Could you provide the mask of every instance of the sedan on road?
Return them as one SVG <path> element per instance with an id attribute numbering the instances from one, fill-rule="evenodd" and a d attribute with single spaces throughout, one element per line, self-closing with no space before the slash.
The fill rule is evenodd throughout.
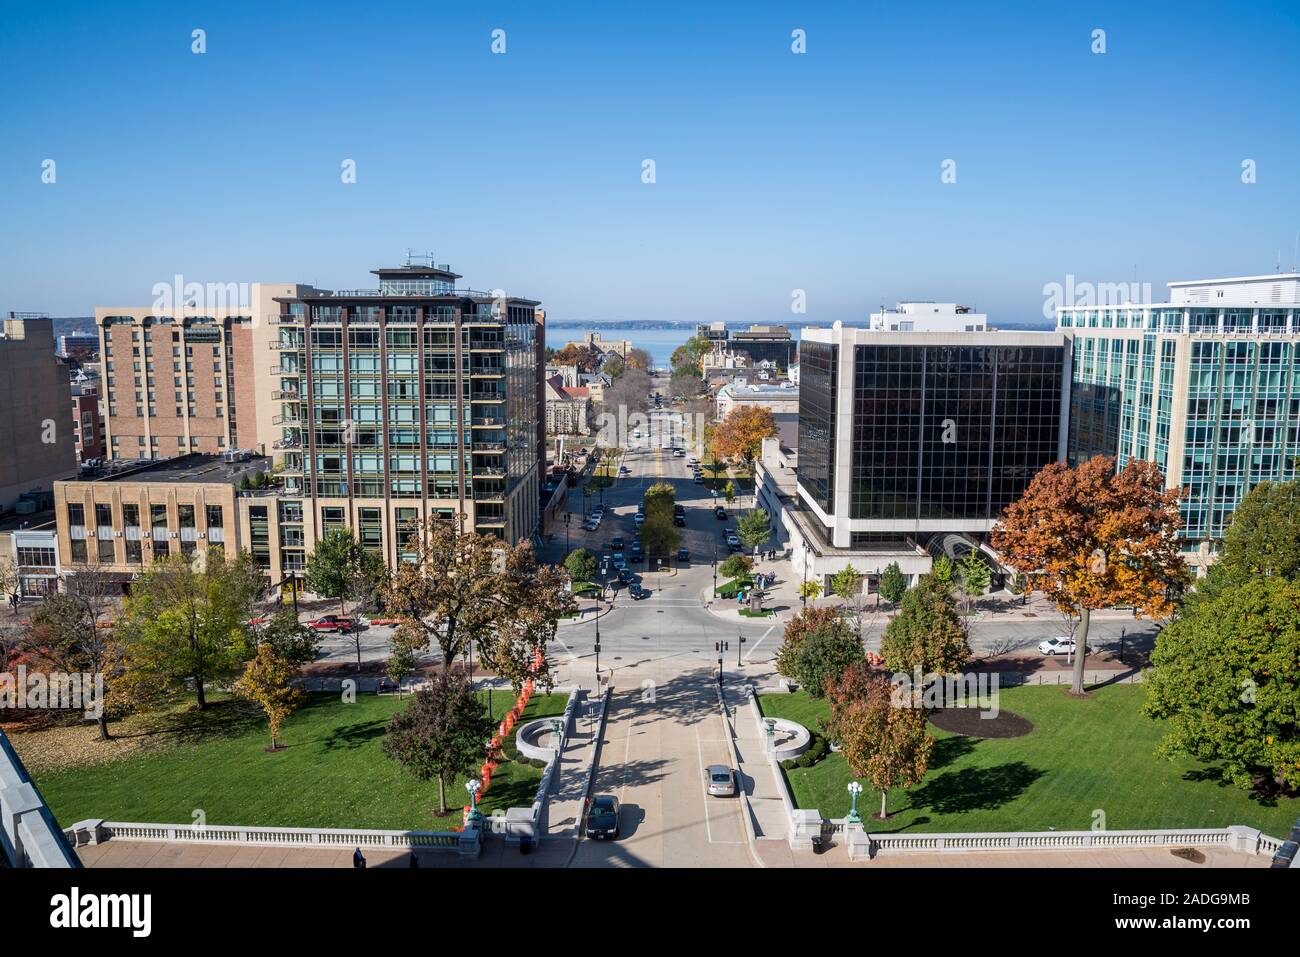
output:
<path id="1" fill-rule="evenodd" d="M 736 795 L 737 791 L 735 777 L 733 770 L 725 765 L 711 765 L 705 771 L 707 793 L 711 796 L 730 797 Z"/>
<path id="2" fill-rule="evenodd" d="M 612 795 L 599 795 L 591 801 L 587 816 L 586 829 L 587 837 L 595 839 L 617 839 L 619 832 L 619 803 L 617 798 Z"/>
<path id="3" fill-rule="evenodd" d="M 683 563 L 689 563 L 690 557 L 689 549 L 685 548 L 680 548 L 677 554 L 678 560 Z"/>
<path id="4" fill-rule="evenodd" d="M 1058 654 L 1073 654 L 1076 650 L 1076 642 L 1074 638 L 1067 636 L 1057 636 L 1040 641 L 1037 646 L 1040 653 L 1049 656 L 1054 656 Z M 1092 651 L 1091 646 L 1087 646 L 1087 651 Z"/>
<path id="5" fill-rule="evenodd" d="M 716 520 L 724 521 L 728 518 L 727 513 L 724 507 L 719 505 L 714 507 L 714 512 Z"/>

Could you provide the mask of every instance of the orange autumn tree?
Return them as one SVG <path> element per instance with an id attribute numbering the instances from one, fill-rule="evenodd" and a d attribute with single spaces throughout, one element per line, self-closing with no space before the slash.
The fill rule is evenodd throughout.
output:
<path id="1" fill-rule="evenodd" d="M 1003 562 L 1024 579 L 1026 591 L 1042 591 L 1063 613 L 1079 619 L 1071 692 L 1081 696 L 1091 610 L 1124 604 L 1151 618 L 1167 617 L 1175 609 L 1168 596 L 1188 582 L 1188 570 L 1180 555 L 1177 533 L 1181 525 L 1178 503 L 1182 491 L 1165 488 L 1163 476 L 1154 462 L 1132 460 L 1117 474 L 1111 457 L 1095 456 L 1074 468 L 1055 462 L 1037 473 L 1022 496 L 1007 508 L 990 535 L 989 544 L 1001 554 Z"/>
<path id="2" fill-rule="evenodd" d="M 777 426 L 773 414 L 769 409 L 761 407 L 736 407 L 713 430 L 711 446 L 715 458 L 731 462 L 743 462 L 748 468 L 761 452 L 762 439 L 777 436 Z"/>

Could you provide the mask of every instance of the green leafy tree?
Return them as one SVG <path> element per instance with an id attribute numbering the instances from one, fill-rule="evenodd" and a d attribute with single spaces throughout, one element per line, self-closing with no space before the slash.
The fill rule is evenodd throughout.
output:
<path id="1" fill-rule="evenodd" d="M 920 782 L 927 772 L 935 743 L 927 733 L 924 711 L 918 708 L 895 706 L 889 680 L 885 676 L 868 672 L 863 666 L 858 665 L 843 673 L 829 685 L 827 693 L 832 702 L 832 714 L 827 724 L 828 736 L 838 743 L 845 761 L 854 777 L 864 778 L 881 793 L 881 806 L 878 819 L 888 818 L 888 792 L 895 787 L 909 787 Z"/>
<path id="2" fill-rule="evenodd" d="M 659 482 L 647 488 L 644 498 L 645 520 L 641 529 L 641 536 L 646 548 L 647 555 L 661 557 L 670 555 L 679 547 L 681 538 L 680 533 L 674 522 L 675 488 L 671 483 Z"/>
<path id="3" fill-rule="evenodd" d="M 586 549 L 581 547 L 571 551 L 565 560 L 565 567 L 570 577 L 573 582 L 589 582 L 595 578 L 598 568 L 598 560 Z"/>
<path id="4" fill-rule="evenodd" d="M 270 751 L 280 750 L 277 738 L 284 721 L 304 703 L 305 695 L 292 683 L 299 677 L 299 669 L 291 661 L 278 655 L 272 645 L 265 643 L 259 646 L 256 656 L 247 666 L 243 674 L 234 685 L 235 694 L 258 704 L 267 715 L 270 735 Z"/>
<path id="5" fill-rule="evenodd" d="M 832 594 L 845 600 L 850 601 L 860 596 L 863 577 L 852 565 L 848 564 L 831 578 L 830 587 Z"/>
<path id="6" fill-rule="evenodd" d="M 796 678 L 812 697 L 820 698 L 824 695 L 827 682 L 839 678 L 847 668 L 863 660 L 865 656 L 861 641 L 840 624 L 832 624 L 814 628 L 803 637 L 794 656 L 794 667 Z"/>
<path id="7" fill-rule="evenodd" d="M 879 588 L 881 597 L 892 604 L 896 604 L 901 601 L 908 589 L 907 578 L 903 575 L 897 562 L 891 562 L 886 567 L 881 576 Z"/>
<path id="8" fill-rule="evenodd" d="M 742 553 L 734 553 L 721 563 L 719 570 L 724 577 L 731 579 L 739 578 L 748 576 L 753 566 L 752 558 Z"/>
<path id="9" fill-rule="evenodd" d="M 923 576 L 919 584 L 904 594 L 899 612 L 887 625 L 882 639 L 880 652 L 885 664 L 892 672 L 911 675 L 918 669 L 922 675 L 949 674 L 958 672 L 969 660 L 971 653 L 965 624 L 954 605 L 950 590 L 931 576 Z"/>
<path id="10" fill-rule="evenodd" d="M 1215 582 L 1236 583 L 1252 577 L 1277 576 L 1293 579 L 1300 579 L 1300 483 L 1295 481 L 1281 482 L 1264 481 L 1252 488 L 1243 498 L 1234 511 L 1230 523 L 1225 530 L 1222 551 L 1211 569 L 1210 577 Z"/>
<path id="11" fill-rule="evenodd" d="M 810 579 L 800 583 L 798 591 L 800 597 L 807 600 L 815 600 L 821 595 L 822 589 L 822 583 L 814 579 Z"/>
<path id="12" fill-rule="evenodd" d="M 256 647 L 250 652 L 254 655 L 262 645 L 269 645 L 277 656 L 286 660 L 296 667 L 300 667 L 315 660 L 317 654 L 320 637 L 317 632 L 302 625 L 291 608 L 281 607 L 258 629 L 250 634 Z"/>
<path id="13" fill-rule="evenodd" d="M 426 640 L 421 630 L 407 623 L 403 623 L 395 631 L 389 643 L 389 655 L 385 664 L 385 674 L 395 685 L 400 696 L 403 682 L 417 670 L 419 656 L 427 647 Z"/>
<path id="14" fill-rule="evenodd" d="M 973 600 L 983 595 L 989 586 L 991 580 L 991 576 L 987 565 L 979 556 L 976 549 L 970 549 L 963 557 L 957 566 L 960 582 L 961 591 L 965 597 L 967 610 L 971 607 Z"/>
<path id="15" fill-rule="evenodd" d="M 317 543 L 306 564 L 305 585 L 315 595 L 340 601 L 340 615 L 347 615 L 346 604 L 348 599 L 362 600 L 382 587 L 387 577 L 387 570 L 382 556 L 365 548 L 357 541 L 350 528 L 335 528 L 326 533 Z"/>
<path id="16" fill-rule="evenodd" d="M 495 725 L 464 674 L 454 675 L 444 669 L 427 685 L 417 690 L 413 699 L 389 720 L 382 746 L 383 753 L 400 764 L 419 781 L 438 780 L 438 817 L 447 815 L 446 786 L 448 780 L 472 772 L 485 755 L 485 746 L 492 736 Z"/>
<path id="17" fill-rule="evenodd" d="M 126 682 L 130 687 L 130 699 L 140 708 L 185 694 L 187 681 L 193 684 L 199 709 L 206 708 L 206 688 L 211 684 L 228 684 L 242 671 L 244 656 L 251 643 L 247 630 L 253 607 L 266 582 L 246 552 L 227 556 L 222 548 L 209 547 L 202 571 L 195 571 L 186 555 L 172 555 L 154 563 L 134 585 L 116 629 L 125 642 Z"/>
<path id="18" fill-rule="evenodd" d="M 786 624 L 783 635 L 783 642 L 776 656 L 775 663 L 778 672 L 788 678 L 797 680 L 797 653 L 805 637 L 812 631 L 824 628 L 838 628 L 843 634 L 848 635 L 849 631 L 837 609 L 828 607 L 808 607 L 795 616 Z"/>
<path id="19" fill-rule="evenodd" d="M 733 504 L 737 496 L 737 492 L 736 487 L 733 481 L 729 479 L 723 488 L 722 493 L 728 506 Z"/>
<path id="20" fill-rule="evenodd" d="M 1275 575 L 1244 580 L 1187 605 L 1181 617 L 1159 633 L 1152 658 L 1153 670 L 1143 677 L 1147 693 L 1146 714 L 1168 722 L 1159 753 L 1167 757 L 1187 756 L 1220 764 L 1222 778 L 1241 788 L 1300 788 L 1300 641 L 1300 583 Z"/>
<path id="21" fill-rule="evenodd" d="M 955 571 L 953 562 L 947 555 L 941 555 L 933 561 L 931 575 L 935 581 L 951 589 L 954 579 Z"/>
<path id="22" fill-rule="evenodd" d="M 750 551 L 755 551 L 768 542 L 771 536 L 770 517 L 766 510 L 758 508 L 741 515 L 737 523 L 737 534 L 742 544 Z"/>

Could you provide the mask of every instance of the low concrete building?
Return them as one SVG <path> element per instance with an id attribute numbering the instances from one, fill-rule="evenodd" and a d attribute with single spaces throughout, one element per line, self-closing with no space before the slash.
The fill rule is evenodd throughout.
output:
<path id="1" fill-rule="evenodd" d="M 591 408 L 590 390 L 586 387 L 563 385 L 561 377 L 557 376 L 545 381 L 545 414 L 547 435 L 586 435 L 589 431 L 589 419 Z"/>
<path id="2" fill-rule="evenodd" d="M 779 383 L 751 382 L 745 378 L 737 378 L 719 390 L 716 399 L 717 415 L 719 419 L 725 418 L 733 409 L 745 406 L 766 408 L 774 413 L 799 413 L 799 389 L 788 381 Z"/>
<path id="3" fill-rule="evenodd" d="M 59 590 L 61 567 L 58 559 L 57 534 L 54 511 L 50 509 L 38 514 L 10 516 L 0 527 L 0 567 L 6 567 L 14 572 L 11 580 L 7 574 L 1 584 L 12 594 L 16 593 L 20 600 L 38 600 Z"/>
<path id="4" fill-rule="evenodd" d="M 57 563 L 71 575 L 89 568 L 118 575 L 125 583 L 153 562 L 170 554 L 193 556 L 200 563 L 210 547 L 251 551 L 259 567 L 269 568 L 275 489 L 257 491 L 239 488 L 245 478 L 251 480 L 271 468 L 270 458 L 234 452 L 218 455 L 198 453 L 106 471 L 93 478 L 56 482 L 54 494 L 57 525 Z"/>

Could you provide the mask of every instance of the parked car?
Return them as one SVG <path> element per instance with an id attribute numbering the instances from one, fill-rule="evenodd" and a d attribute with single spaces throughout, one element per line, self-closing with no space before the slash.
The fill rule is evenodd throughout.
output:
<path id="1" fill-rule="evenodd" d="M 619 467 L 619 474 L 630 474 L 630 468 L 624 465 Z"/>
<path id="2" fill-rule="evenodd" d="M 726 542 L 728 546 L 733 552 L 741 549 L 741 543 L 737 536 L 734 534 L 728 534 L 726 538 Z"/>
<path id="3" fill-rule="evenodd" d="M 674 515 L 674 526 L 683 528 L 686 527 L 686 520 L 684 515 Z"/>
<path id="4" fill-rule="evenodd" d="M 633 562 L 641 562 L 644 558 L 644 552 L 642 548 L 639 544 L 634 544 L 631 548 L 629 554 L 630 560 Z"/>
<path id="5" fill-rule="evenodd" d="M 637 529 L 641 528 L 645 521 L 645 515 L 642 513 L 638 513 L 633 517 L 634 524 Z"/>
<path id="6" fill-rule="evenodd" d="M 723 521 L 727 520 L 728 515 L 724 507 L 720 505 L 714 507 L 714 513 L 717 520 Z"/>
<path id="7" fill-rule="evenodd" d="M 586 828 L 587 837 L 595 839 L 616 839 L 619 835 L 619 801 L 614 795 L 600 795 L 591 800 L 587 815 Z"/>
<path id="8" fill-rule="evenodd" d="M 732 769 L 724 765 L 711 765 L 705 771 L 707 793 L 711 796 L 731 797 L 737 794 L 735 775 Z"/>
<path id="9" fill-rule="evenodd" d="M 1076 650 L 1076 642 L 1074 638 L 1067 636 L 1059 636 L 1039 641 L 1038 650 L 1043 654 L 1049 656 L 1060 654 L 1073 654 Z M 1087 646 L 1087 651 L 1092 651 L 1091 646 Z"/>
<path id="10" fill-rule="evenodd" d="M 583 528 L 585 531 L 592 532 L 598 530 L 599 522 L 593 519 L 589 519 L 584 523 Z"/>
<path id="11" fill-rule="evenodd" d="M 690 554 L 689 549 L 683 547 L 679 549 L 677 556 L 678 560 L 683 563 L 688 563 L 690 559 Z"/>
<path id="12" fill-rule="evenodd" d="M 326 632 L 344 632 L 351 631 L 357 624 L 354 619 L 330 614 L 323 616 L 308 623 L 307 627 L 317 631 Z"/>
<path id="13" fill-rule="evenodd" d="M 611 550 L 614 552 L 621 552 L 624 548 L 624 539 L 620 536 L 613 538 L 611 545 Z"/>

